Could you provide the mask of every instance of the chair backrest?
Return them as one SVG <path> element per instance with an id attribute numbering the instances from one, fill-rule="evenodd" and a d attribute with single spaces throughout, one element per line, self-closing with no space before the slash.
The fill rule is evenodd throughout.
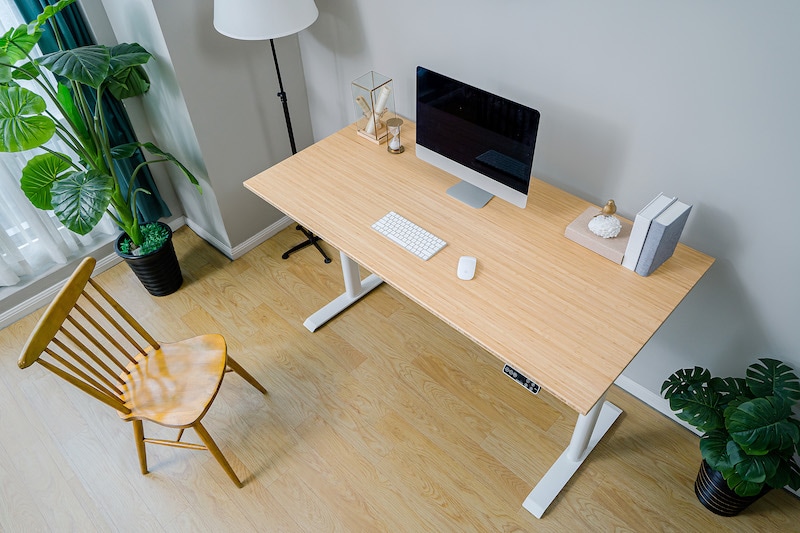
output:
<path id="1" fill-rule="evenodd" d="M 131 315 L 91 278 L 96 262 L 92 257 L 83 260 L 45 311 L 25 345 L 18 361 L 18 366 L 23 369 L 37 363 L 80 389 L 124 414 L 130 413 L 123 400 L 125 382 L 122 377 L 135 365 L 160 345 Z"/>

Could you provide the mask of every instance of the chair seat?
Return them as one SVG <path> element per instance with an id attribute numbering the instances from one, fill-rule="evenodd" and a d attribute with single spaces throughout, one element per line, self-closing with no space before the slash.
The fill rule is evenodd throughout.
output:
<path id="1" fill-rule="evenodd" d="M 120 376 L 125 382 L 123 400 L 132 413 L 119 415 L 124 420 L 147 420 L 166 426 L 179 428 L 190 426 L 205 414 L 219 389 L 226 369 L 226 345 L 222 335 L 208 334 L 173 343 L 162 343 L 159 349 L 136 357 L 137 363 L 127 365 L 130 374 Z"/>

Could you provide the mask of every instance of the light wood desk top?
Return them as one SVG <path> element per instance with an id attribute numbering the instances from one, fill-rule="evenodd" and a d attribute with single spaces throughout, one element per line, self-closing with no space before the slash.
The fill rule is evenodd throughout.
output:
<path id="1" fill-rule="evenodd" d="M 514 366 L 580 414 L 587 413 L 713 263 L 713 258 L 680 244 L 673 257 L 649 277 L 642 277 L 563 237 L 566 226 L 592 204 L 534 178 L 526 210 L 495 198 L 482 209 L 473 209 L 448 196 L 445 190 L 459 180 L 415 157 L 415 124 L 406 120 L 401 137 L 406 151 L 398 156 L 358 136 L 351 125 L 246 181 L 247 188 L 502 360 Z M 397 212 L 448 242 L 447 246 L 426 262 L 371 229 L 371 224 L 390 211 Z M 478 257 L 475 279 L 463 282 L 456 277 L 456 264 L 462 254 Z"/>

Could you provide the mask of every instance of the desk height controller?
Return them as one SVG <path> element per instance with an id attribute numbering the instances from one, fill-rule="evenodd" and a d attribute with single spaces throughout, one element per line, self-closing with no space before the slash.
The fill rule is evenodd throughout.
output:
<path id="1" fill-rule="evenodd" d="M 540 390 L 540 386 L 536 383 L 514 368 L 507 364 L 505 364 L 503 370 L 505 374 L 513 379 L 528 390 L 534 394 L 538 394 Z"/>

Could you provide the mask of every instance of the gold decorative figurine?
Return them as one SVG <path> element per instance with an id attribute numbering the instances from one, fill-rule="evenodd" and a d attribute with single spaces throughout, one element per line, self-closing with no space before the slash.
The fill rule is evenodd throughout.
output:
<path id="1" fill-rule="evenodd" d="M 613 199 L 610 199 L 601 209 L 599 213 L 588 222 L 588 227 L 591 232 L 603 238 L 613 238 L 619 235 L 622 228 L 621 223 L 618 218 L 613 215 L 616 213 L 616 205 Z"/>

